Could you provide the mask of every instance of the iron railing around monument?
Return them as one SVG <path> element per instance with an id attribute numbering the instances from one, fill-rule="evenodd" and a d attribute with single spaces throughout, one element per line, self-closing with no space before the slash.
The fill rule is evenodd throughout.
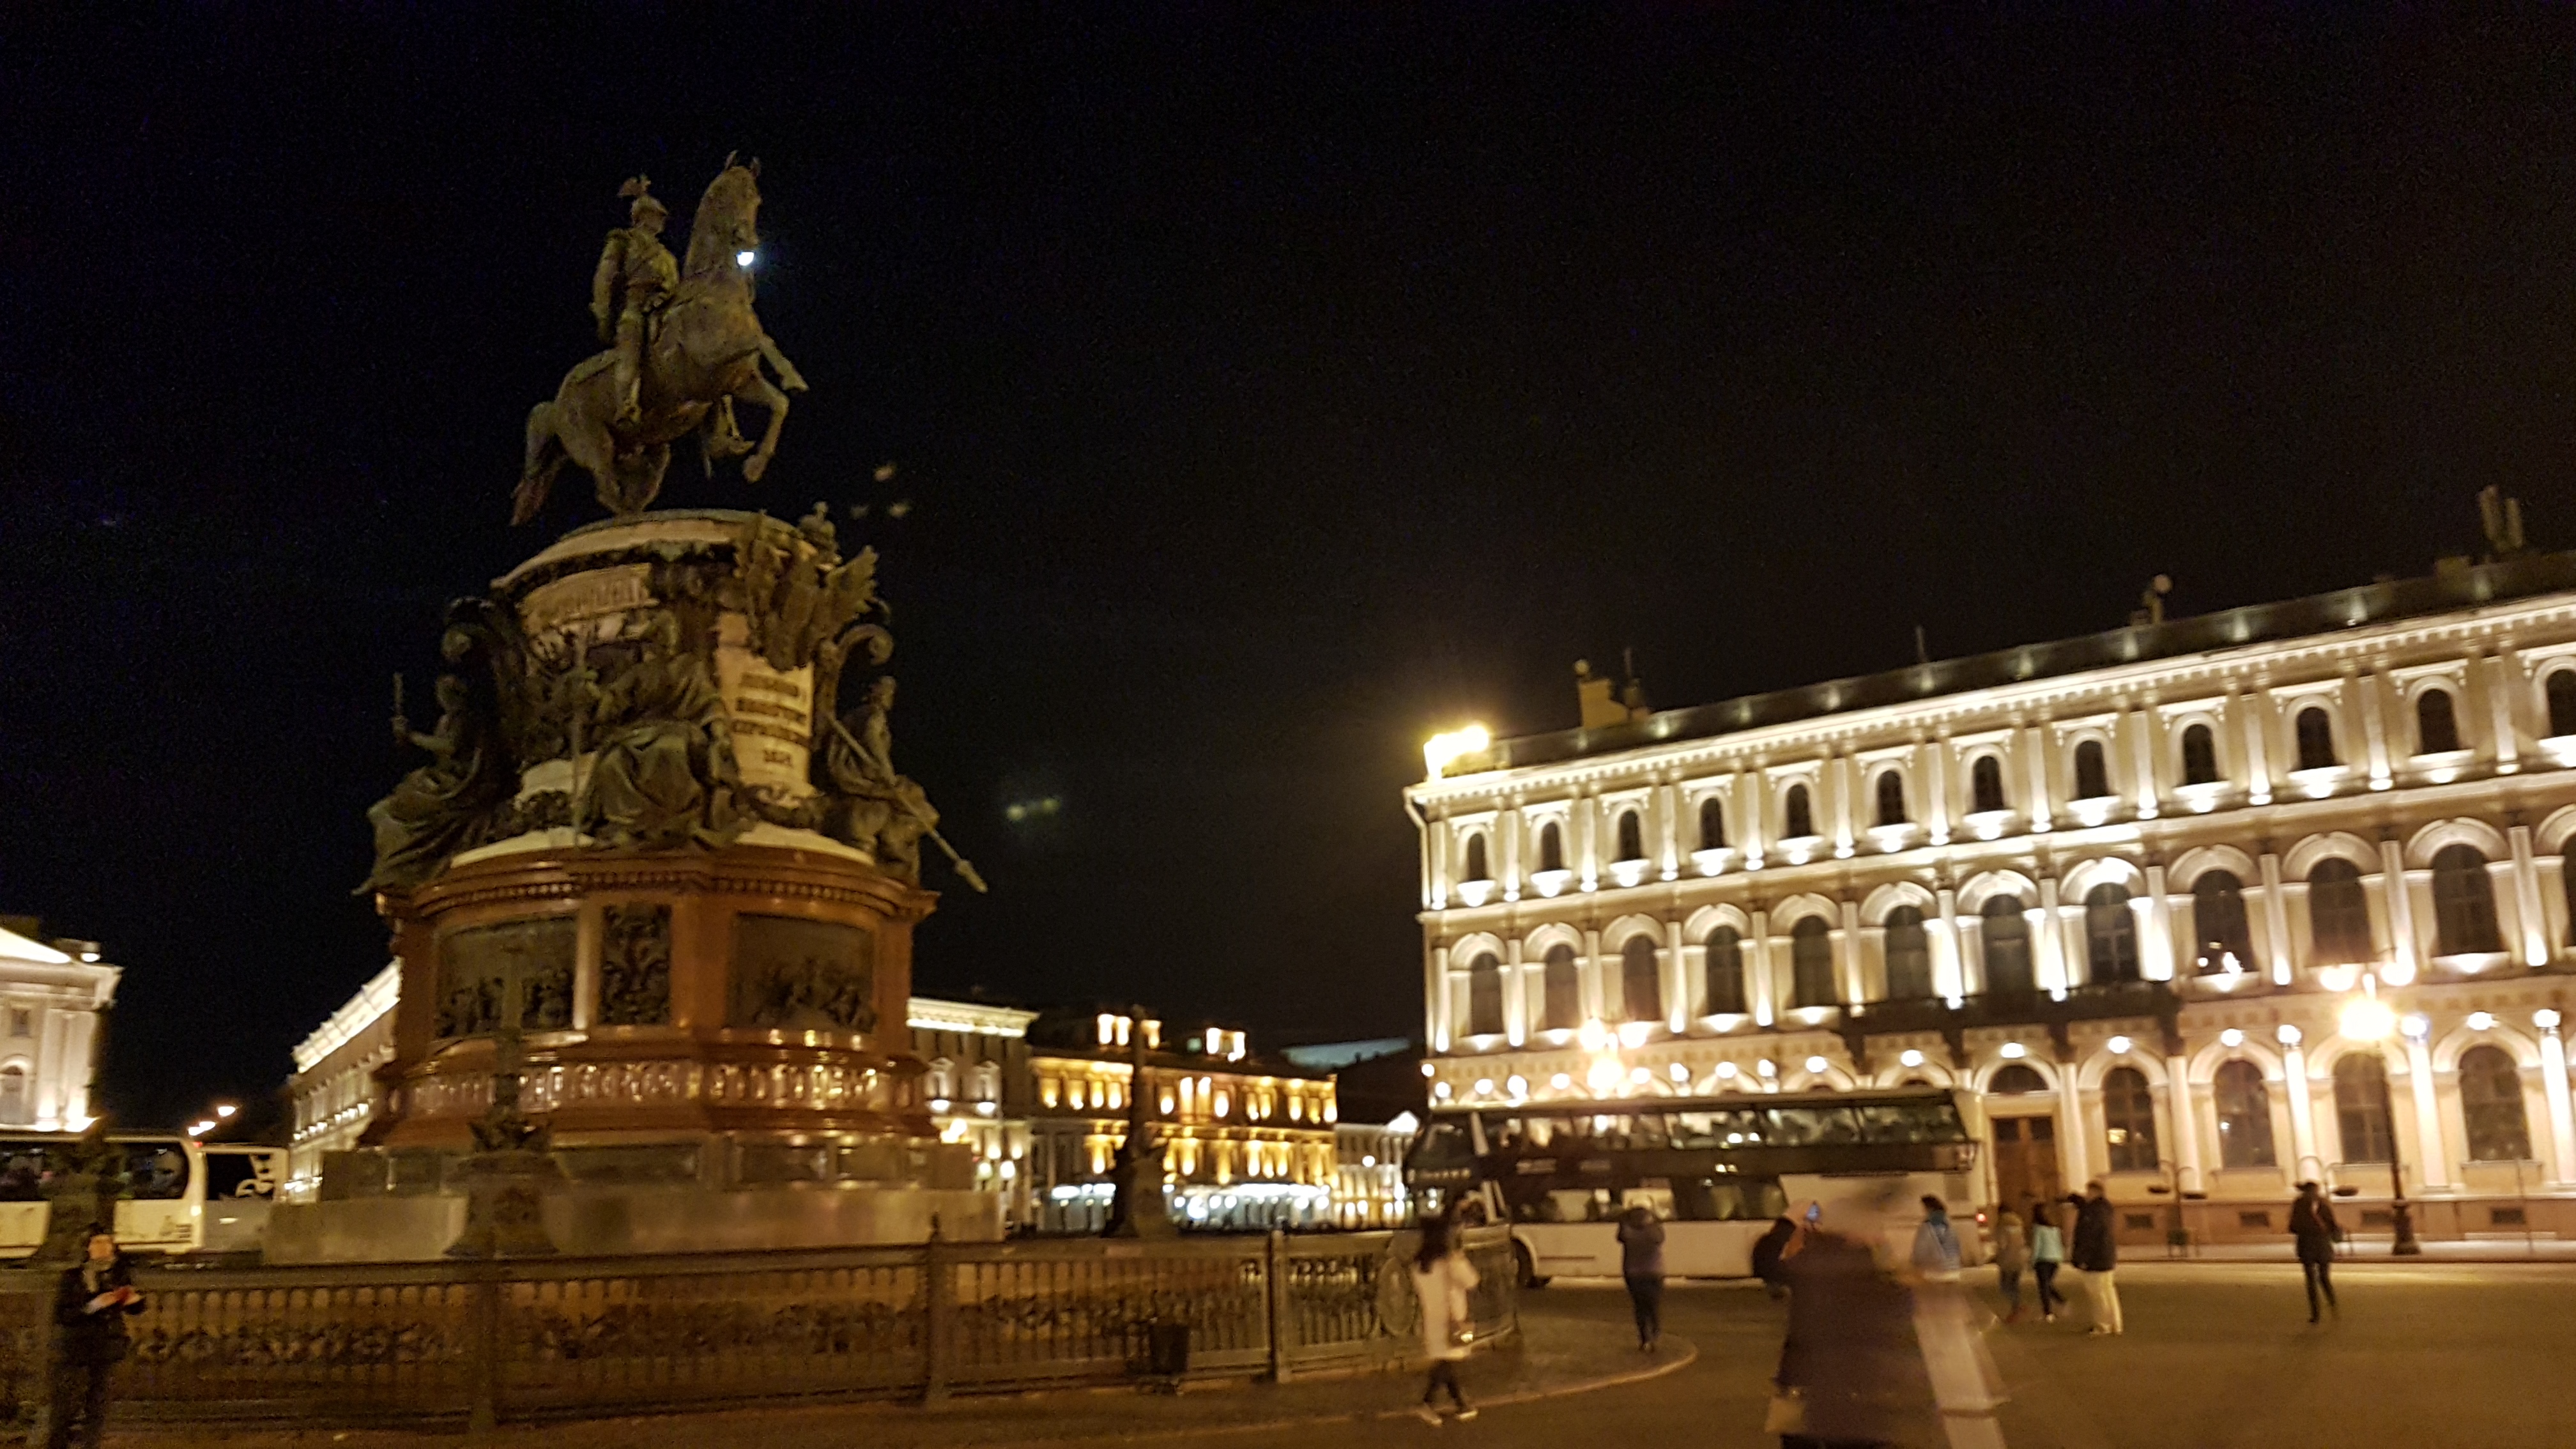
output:
<path id="1" fill-rule="evenodd" d="M 1412 1232 L 1137 1241 L 1067 1240 L 715 1255 L 245 1268 L 143 1267 L 136 1272 L 146 1309 L 129 1321 L 133 1347 L 117 1386 L 121 1412 L 139 1419 L 369 1423 L 565 1417 L 802 1399 L 931 1397 L 976 1390 L 1114 1382 L 1144 1373 L 1149 1327 L 1187 1325 L 1192 1376 L 1292 1376 L 1305 1369 L 1396 1362 L 1419 1351 L 1409 1266 Z M 53 1301 L 50 1274 L 0 1270 L 0 1368 L 19 1402 L 30 1398 L 38 1323 Z M 1465 1239 L 1482 1281 L 1471 1298 L 1480 1342 L 1507 1340 L 1517 1323 L 1508 1232 L 1480 1228 Z"/>

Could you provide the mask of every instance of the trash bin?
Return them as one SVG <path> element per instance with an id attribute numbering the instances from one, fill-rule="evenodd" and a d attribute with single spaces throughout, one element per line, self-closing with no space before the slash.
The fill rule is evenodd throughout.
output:
<path id="1" fill-rule="evenodd" d="M 1156 1322 L 1147 1327 L 1147 1373 L 1156 1377 L 1177 1378 L 1188 1373 L 1190 1353 L 1190 1332 L 1188 1324 L 1180 1322 Z"/>

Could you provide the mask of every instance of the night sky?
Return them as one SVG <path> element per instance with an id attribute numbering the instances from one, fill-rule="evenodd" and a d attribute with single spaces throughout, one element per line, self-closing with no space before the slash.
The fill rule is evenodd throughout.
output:
<path id="1" fill-rule="evenodd" d="M 383 963 L 362 811 L 408 766 L 385 725 L 395 670 L 426 700 L 441 608 L 597 511 L 573 473 L 538 526 L 505 526 L 526 412 L 590 348 L 587 280 L 624 176 L 646 171 L 673 207 L 672 241 L 728 150 L 762 158 L 761 317 L 812 383 L 761 486 L 674 460 L 669 505 L 869 509 L 898 637 L 897 765 L 923 781 L 995 894 L 947 893 L 919 939 L 919 989 L 1047 1000 L 1129 997 L 1242 1021 L 1268 1041 L 1419 1029 L 1414 831 L 1399 801 L 1426 734 L 1475 717 L 1511 733 L 1572 725 L 1571 661 L 1633 649 L 1655 702 L 1681 705 L 1909 663 L 1917 623 L 1942 655 L 2115 627 L 2159 570 L 2183 613 L 2344 586 L 2475 547 L 2474 491 L 2491 482 L 2523 496 L 2536 545 L 2576 545 L 2576 20 L 2448 29 L 2418 15 L 2280 7 L 1976 20 L 1926 6 L 1841 24 L 1810 5 L 1714 16 L 1676 10 L 926 7 L 807 30 L 736 7 L 198 7 L 13 7 L 0 42 L 0 911 L 35 913 L 127 966 L 101 1089 L 136 1126 L 278 1086 L 289 1047 Z"/>

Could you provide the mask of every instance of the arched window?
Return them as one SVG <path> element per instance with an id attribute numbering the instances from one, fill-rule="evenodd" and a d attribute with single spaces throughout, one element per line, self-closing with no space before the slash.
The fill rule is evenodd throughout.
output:
<path id="1" fill-rule="evenodd" d="M 2183 784 L 2200 785 L 2216 783 L 2220 779 L 2213 732 L 2206 724 L 2194 723 L 2185 730 L 2182 740 Z"/>
<path id="2" fill-rule="evenodd" d="M 1619 815 L 1616 832 L 1617 850 L 1616 860 L 1623 862 L 1641 860 L 1645 855 L 1640 814 L 1636 811 L 1627 809 Z"/>
<path id="3" fill-rule="evenodd" d="M 1727 843 L 1721 799 L 1713 795 L 1702 799 L 1699 808 L 1699 849 L 1704 850 L 1724 849 Z"/>
<path id="4" fill-rule="evenodd" d="M 2103 1078 L 2102 1096 L 2109 1167 L 2115 1171 L 2154 1171 L 2160 1166 L 2153 1095 L 2144 1074 L 2132 1067 L 2116 1067 Z"/>
<path id="5" fill-rule="evenodd" d="M 1704 967 L 1704 988 L 1707 1014 L 1743 1014 L 1747 1009 L 1739 933 L 1732 926 L 1720 925 L 1707 937 Z"/>
<path id="6" fill-rule="evenodd" d="M 2105 749 L 2099 740 L 2086 739 L 2078 744 L 2075 754 L 2075 799 L 2087 800 L 2109 797 L 2113 793 L 2109 784 Z"/>
<path id="7" fill-rule="evenodd" d="M 2139 980 L 2140 967 L 2135 914 L 2129 905 L 2130 895 L 2122 885 L 2108 882 L 2095 887 L 2084 897 L 2088 950 L 2088 978 L 2092 983 Z"/>
<path id="8" fill-rule="evenodd" d="M 1822 917 L 1810 916 L 1799 920 L 1792 929 L 1792 982 L 1793 1004 L 1799 1006 L 1832 1006 L 1837 1002 L 1829 925 Z"/>
<path id="9" fill-rule="evenodd" d="M 2450 955 L 2497 952 L 2503 949 L 2497 923 L 2493 892 L 2485 857 L 2475 847 L 2456 843 L 2441 850 L 2433 859 L 2433 893 L 2436 921 L 2436 955 Z"/>
<path id="10" fill-rule="evenodd" d="M 2388 1089 L 2384 1064 L 2376 1052 L 2358 1052 L 2339 1057 L 2334 1068 L 2334 1093 L 2344 1163 L 2388 1163 L 2393 1156 Z"/>
<path id="11" fill-rule="evenodd" d="M 2196 954 L 2201 971 L 2256 970 L 2241 882 L 2232 872 L 2215 869 L 2203 872 L 2192 885 Z"/>
<path id="12" fill-rule="evenodd" d="M 2043 1093 L 2049 1090 L 2046 1080 L 2033 1068 L 2023 1063 L 2012 1063 L 1999 1068 L 1988 1081 L 1987 1092 L 1998 1095 L 2021 1095 Z"/>
<path id="13" fill-rule="evenodd" d="M 1630 937 L 1621 948 L 1621 973 L 1623 1006 L 1627 1020 L 1645 1022 L 1661 1020 L 1662 1012 L 1658 952 L 1654 936 L 1641 933 Z"/>
<path id="14" fill-rule="evenodd" d="M 2417 698 L 2416 707 L 2420 754 L 2434 754 L 2455 751 L 2461 748 L 2452 698 L 2449 692 L 2439 689 L 2428 689 Z"/>
<path id="15" fill-rule="evenodd" d="M 2310 706 L 2297 714 L 2295 725 L 2298 771 L 2328 768 L 2337 764 L 2331 717 L 2323 707 Z"/>
<path id="16" fill-rule="evenodd" d="M 2485 1162 L 2527 1161 L 2531 1157 L 2529 1128 L 2521 1077 L 2512 1059 L 2504 1050 L 2492 1045 L 2478 1045 L 2461 1054 L 2456 1068 L 2471 1161 Z"/>
<path id="17" fill-rule="evenodd" d="M 1469 989 L 1468 1032 L 1472 1035 L 1499 1035 L 1505 1031 L 1503 993 L 1500 966 L 1496 957 L 1490 952 L 1479 955 L 1469 967 Z"/>
<path id="18" fill-rule="evenodd" d="M 1543 970 L 1544 1026 L 1549 1029 L 1575 1029 L 1583 1019 L 1581 980 L 1574 950 L 1568 945 L 1559 942 L 1545 953 Z"/>
<path id="19" fill-rule="evenodd" d="M 1876 824 L 1881 827 L 1902 825 L 1908 821 L 1903 778 L 1896 770 L 1890 769 L 1880 772 L 1875 781 L 1876 811 Z"/>
<path id="20" fill-rule="evenodd" d="M 2308 908 L 2310 917 L 2313 961 L 2317 964 L 2367 964 L 2375 958 L 2375 947 L 2362 873 L 2357 865 L 2340 857 L 2320 861 L 2308 878 Z"/>
<path id="21" fill-rule="evenodd" d="M 1928 939 L 1921 910 L 1911 906 L 1900 906 L 1890 911 L 1882 923 L 1887 979 L 1887 998 L 1893 1001 L 1916 1000 L 1934 996 Z"/>
<path id="22" fill-rule="evenodd" d="M 2009 808 L 2004 789 L 2002 768 L 1999 757 L 1993 754 L 1978 756 L 1971 768 L 1972 811 L 1978 813 L 1998 812 Z"/>
<path id="23" fill-rule="evenodd" d="M 1464 854 L 1464 867 L 1461 879 L 1467 881 L 1487 881 L 1491 879 L 1485 836 L 1480 832 L 1468 836 Z"/>
<path id="24" fill-rule="evenodd" d="M 2260 1067 L 2241 1059 L 2224 1063 L 2215 1072 L 2213 1093 L 2220 1134 L 2221 1166 L 2228 1168 L 2266 1168 L 2276 1166 L 2268 1091 Z"/>
<path id="25" fill-rule="evenodd" d="M 2549 732 L 2552 737 L 2576 735 L 2576 669 L 2561 669 L 2550 674 L 2544 684 L 2544 693 L 2549 723 Z"/>
<path id="26" fill-rule="evenodd" d="M 2023 904 L 2018 897 L 2006 895 L 1990 898 L 1982 907 L 1981 924 L 1986 989 L 1989 994 L 2027 994 L 2035 989 L 2029 934 Z"/>
<path id="27" fill-rule="evenodd" d="M 1783 839 L 1796 839 L 1814 836 L 1809 790 L 1804 783 L 1792 783 L 1784 795 L 1783 819 Z"/>
<path id="28" fill-rule="evenodd" d="M 1539 838 L 1539 860 L 1538 869 L 1542 871 L 1559 871 L 1565 869 L 1561 826 L 1551 819 L 1542 825 Z"/>

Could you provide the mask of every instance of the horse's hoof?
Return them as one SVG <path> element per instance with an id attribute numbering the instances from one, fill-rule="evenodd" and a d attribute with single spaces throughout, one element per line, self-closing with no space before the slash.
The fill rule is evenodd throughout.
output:
<path id="1" fill-rule="evenodd" d="M 758 482 L 766 469 L 767 457 L 755 456 L 745 461 L 742 474 L 747 482 Z"/>

